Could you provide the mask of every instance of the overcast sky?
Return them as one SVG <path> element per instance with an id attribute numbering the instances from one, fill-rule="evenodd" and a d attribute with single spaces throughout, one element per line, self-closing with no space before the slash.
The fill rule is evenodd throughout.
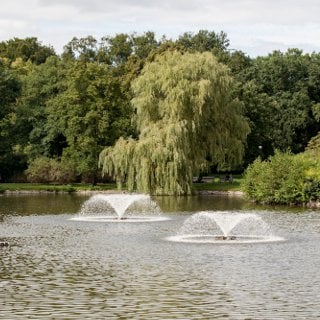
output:
<path id="1" fill-rule="evenodd" d="M 252 56 L 266 55 L 276 49 L 283 51 L 291 47 L 301 48 L 305 52 L 320 52 L 320 0 L 153 0 L 8 0 L 0 0 L 0 41 L 7 40 L 16 37 L 22 38 L 36 36 L 44 45 L 52 45 L 58 53 L 62 52 L 63 46 L 75 36 L 80 37 L 91 35 L 97 38 L 123 32 L 127 33 L 136 32 L 154 31 L 158 37 L 165 35 L 169 38 L 175 38 L 187 31 L 197 32 L 201 29 L 218 32 L 222 31 L 226 32 L 230 41 L 230 48 L 241 50 Z"/>

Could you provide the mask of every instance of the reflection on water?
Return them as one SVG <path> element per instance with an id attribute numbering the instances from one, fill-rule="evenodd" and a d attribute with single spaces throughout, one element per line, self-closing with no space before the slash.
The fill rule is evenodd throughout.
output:
<path id="1" fill-rule="evenodd" d="M 0 216 L 3 214 L 16 214 L 20 215 L 43 214 L 71 213 L 78 212 L 84 200 L 88 198 L 88 196 L 79 196 L 75 194 L 66 195 L 64 194 L 27 194 L 17 194 L 15 195 L 0 195 Z"/>
<path id="2" fill-rule="evenodd" d="M 166 196 L 158 196 L 154 198 L 164 213 L 165 212 L 187 212 L 209 210 L 232 210 L 236 208 L 241 208 L 246 205 L 246 201 L 239 197 L 212 196 L 182 196 L 178 197 Z"/>
<path id="3" fill-rule="evenodd" d="M 211 195 L 200 195 L 196 196 L 182 196 L 178 197 L 166 196 L 161 196 L 153 197 L 163 211 L 168 213 L 172 212 L 174 213 L 178 212 L 182 213 L 184 212 L 188 213 L 192 212 L 210 210 L 247 210 L 269 210 L 277 212 L 280 211 L 301 212 L 305 210 L 300 207 L 273 206 L 259 205 L 253 203 L 245 200 L 241 197 L 237 196 Z"/>
<path id="4" fill-rule="evenodd" d="M 80 222 L 68 220 L 76 213 L 87 198 L 74 195 L 43 195 L 39 196 L 0 196 L 0 239 L 8 239 L 10 247 L 0 248 L 0 319 L 216 319 L 319 319 L 320 278 L 319 274 L 320 256 L 320 212 L 298 210 L 298 214 L 283 210 L 258 210 L 239 198 L 207 197 L 183 197 L 176 199 L 169 197 L 156 197 L 157 201 L 162 210 L 170 215 L 171 220 L 155 223 L 119 224 Z M 259 214 L 270 226 L 276 235 L 285 237 L 288 241 L 275 243 L 233 245 L 190 244 L 165 241 L 168 236 L 175 235 L 186 219 L 195 212 L 204 210 L 237 210 Z"/>

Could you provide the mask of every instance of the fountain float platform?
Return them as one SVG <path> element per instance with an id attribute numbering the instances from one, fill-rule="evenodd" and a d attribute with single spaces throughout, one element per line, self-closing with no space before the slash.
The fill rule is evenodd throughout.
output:
<path id="1" fill-rule="evenodd" d="M 249 243 L 257 243 L 283 241 L 285 238 L 274 236 L 269 227 L 258 214 L 239 212 L 207 211 L 203 211 L 193 215 L 186 220 L 176 236 L 165 238 L 170 241 L 190 243 L 219 243 L 226 244 Z"/>
<path id="2" fill-rule="evenodd" d="M 167 237 L 166 240 L 174 242 L 191 243 L 197 243 L 220 244 L 234 244 L 257 243 L 262 243 L 275 242 L 284 241 L 285 239 L 281 237 L 273 236 L 254 236 L 242 235 L 232 236 L 210 235 L 177 235 L 175 236 Z"/>
<path id="3" fill-rule="evenodd" d="M 170 218 L 161 216 L 132 216 L 123 218 L 119 218 L 114 216 L 106 216 L 108 215 L 100 216 L 88 216 L 80 215 L 69 219 L 74 221 L 95 222 L 100 222 L 121 223 L 125 223 L 146 222 L 157 222 L 163 221 L 170 220 Z"/>

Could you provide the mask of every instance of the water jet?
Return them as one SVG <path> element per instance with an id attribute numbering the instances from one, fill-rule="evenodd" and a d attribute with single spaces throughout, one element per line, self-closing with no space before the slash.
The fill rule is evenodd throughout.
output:
<path id="1" fill-rule="evenodd" d="M 153 201 L 149 195 L 143 194 L 99 194 L 93 196 L 83 204 L 79 214 L 70 220 L 96 222 L 146 222 L 167 220 L 168 218 L 162 216 L 161 211 L 157 204 Z"/>
<path id="2" fill-rule="evenodd" d="M 169 237 L 168 240 L 173 241 L 193 243 L 247 243 L 268 242 L 285 240 L 283 238 L 274 236 L 271 231 L 270 227 L 265 223 L 259 215 L 253 213 L 212 211 L 205 211 L 194 214 L 186 220 L 176 236 Z"/>

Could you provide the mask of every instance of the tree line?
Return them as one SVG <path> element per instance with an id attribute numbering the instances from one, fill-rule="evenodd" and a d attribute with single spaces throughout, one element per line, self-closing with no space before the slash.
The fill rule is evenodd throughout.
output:
<path id="1" fill-rule="evenodd" d="M 304 151 L 309 142 L 320 130 L 320 53 L 305 54 L 300 49 L 290 49 L 284 53 L 275 51 L 266 56 L 253 58 L 240 51 L 230 49 L 230 43 L 225 33 L 202 30 L 197 33 L 185 33 L 175 40 L 165 38 L 157 39 L 154 32 L 123 34 L 97 39 L 91 36 L 84 38 L 74 38 L 65 46 L 62 54 L 57 55 L 52 47 L 44 46 L 37 38 L 11 39 L 0 43 L 0 181 L 72 182 L 76 181 L 101 182 L 103 170 L 105 178 L 117 176 L 120 180 L 130 181 L 130 174 L 146 164 L 147 159 L 154 156 L 155 160 L 141 171 L 147 173 L 143 184 L 155 174 L 154 165 L 160 170 L 181 171 L 181 175 L 188 171 L 187 178 L 202 171 L 244 169 L 258 157 L 265 159 L 279 150 L 297 153 Z M 181 160 L 172 150 L 180 150 L 179 155 L 187 155 L 190 166 L 183 167 Z M 175 165 L 161 168 L 158 159 L 166 156 Z M 220 94 L 219 98 L 209 90 L 204 80 L 211 81 Z M 135 168 L 126 165 L 132 155 Z M 193 119 L 184 107 L 189 105 L 192 109 Z M 220 108 L 231 104 L 233 112 Z M 220 105 L 218 109 L 210 108 L 209 103 Z M 171 142 L 170 137 L 176 137 L 176 142 Z M 241 118 L 235 116 L 234 109 Z M 163 149 L 156 149 L 160 144 Z"/>

